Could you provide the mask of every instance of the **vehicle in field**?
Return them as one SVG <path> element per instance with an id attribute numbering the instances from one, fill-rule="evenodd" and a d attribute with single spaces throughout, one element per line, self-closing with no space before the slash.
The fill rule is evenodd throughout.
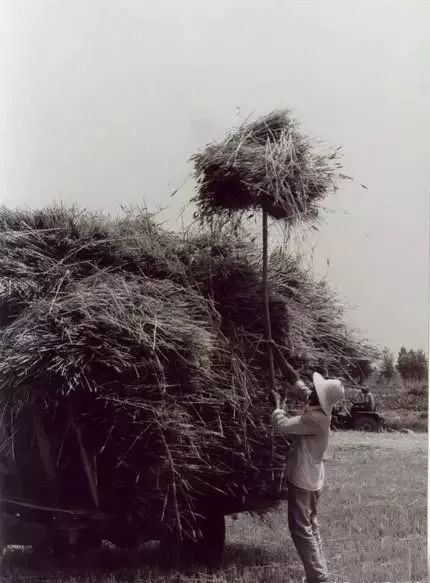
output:
<path id="1" fill-rule="evenodd" d="M 344 407 L 334 410 L 332 416 L 331 425 L 332 429 L 343 430 L 351 430 L 373 432 L 378 432 L 382 430 L 385 422 L 384 417 L 375 411 L 370 411 L 366 410 L 359 404 L 354 404 L 348 409 Z"/>

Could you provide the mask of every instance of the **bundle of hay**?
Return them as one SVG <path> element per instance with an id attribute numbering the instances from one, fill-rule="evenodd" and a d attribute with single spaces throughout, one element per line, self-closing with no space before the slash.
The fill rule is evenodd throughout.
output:
<path id="1" fill-rule="evenodd" d="M 321 201 L 329 191 L 336 191 L 339 179 L 345 177 L 340 172 L 339 149 L 325 151 L 317 148 L 317 144 L 299 131 L 299 125 L 288 111 L 276 111 L 253 122 L 246 123 L 227 135 L 221 142 L 208 145 L 205 149 L 192 157 L 199 189 L 195 199 L 200 219 L 211 221 L 214 216 L 240 214 L 253 210 L 264 210 L 268 215 L 291 223 L 297 220 L 307 221 L 316 219 Z"/>
<path id="2" fill-rule="evenodd" d="M 44 456 L 53 458 L 46 468 L 57 480 L 36 495 L 56 503 L 132 514 L 147 524 L 162 524 L 194 537 L 196 520 L 213 505 L 227 513 L 241 508 L 265 510 L 283 495 L 286 443 L 273 435 L 267 398 L 267 370 L 262 342 L 264 327 L 264 309 L 261 297 L 260 252 L 256 245 L 225 232 L 183 236 L 164 232 L 145 212 L 127 212 L 115 220 L 70 209 L 52 208 L 42 211 L 22 213 L 3 209 L 0 219 L 0 308 L 5 311 L 0 336 L 0 393 L 3 406 L 12 412 L 18 441 L 24 411 L 37 411 L 48 437 Z M 271 307 L 276 341 L 287 349 L 304 374 L 311 373 L 321 357 L 327 361 L 333 374 L 346 374 L 357 359 L 372 355 L 370 348 L 349 334 L 335 300 L 320 284 L 305 276 L 296 260 L 275 254 L 273 258 Z M 31 481 L 24 479 L 21 493 L 33 498 Z M 23 451 L 29 438 L 32 433 L 23 433 Z M 278 383 L 285 382 L 279 370 Z"/>
<path id="3" fill-rule="evenodd" d="M 325 279 L 317 279 L 304 269 L 300 259 L 279 248 L 272 253 L 269 260 L 270 308 L 273 338 L 291 362 L 305 377 L 310 378 L 314 370 L 321 370 L 334 377 L 342 377 L 354 384 L 361 378 L 356 369 L 363 360 L 374 360 L 377 356 L 377 351 L 346 323 L 346 310 L 342 301 L 330 287 Z M 190 273 L 191 279 L 203 295 L 210 297 L 221 316 L 223 331 L 229 338 L 232 333 L 242 347 L 248 345 L 257 364 L 256 374 L 267 383 L 268 379 L 267 362 L 265 366 L 263 341 L 265 332 L 264 301 L 262 296 L 261 247 L 246 236 L 236 235 L 228 229 L 189 242 Z M 278 383 L 285 383 L 281 370 L 277 370 Z"/>
<path id="4" fill-rule="evenodd" d="M 51 297 L 32 301 L 18 318 L 5 329 L 2 335 L 2 353 L 4 358 L 0 364 L 1 383 L 12 394 L 18 386 L 29 385 L 44 398 L 54 400 L 84 387 L 93 393 L 103 393 L 106 384 L 114 378 L 119 382 L 134 381 L 143 385 L 172 386 L 173 381 L 192 387 L 199 385 L 205 386 L 211 373 L 211 364 L 215 343 L 212 321 L 215 317 L 208 302 L 200 296 L 167 280 L 154 280 L 139 276 L 131 277 L 100 272 L 76 282 L 63 282 L 63 291 L 55 291 Z"/>

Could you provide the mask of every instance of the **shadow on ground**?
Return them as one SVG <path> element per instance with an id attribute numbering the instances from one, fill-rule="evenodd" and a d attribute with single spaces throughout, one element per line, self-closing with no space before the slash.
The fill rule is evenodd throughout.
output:
<path id="1" fill-rule="evenodd" d="M 31 581 L 70 580 L 74 578 L 86 578 L 96 581 L 107 575 L 114 575 L 122 581 L 135 581 L 136 572 L 148 572 L 155 573 L 159 576 L 178 573 L 178 569 L 169 569 L 161 566 L 157 543 L 149 543 L 136 550 L 127 551 L 109 548 L 105 548 L 87 553 L 80 556 L 57 559 L 46 553 L 42 553 L 28 549 L 8 550 L 3 560 L 2 567 L 2 581 Z M 271 564 L 275 559 L 274 554 L 267 550 L 249 545 L 234 543 L 229 543 L 226 547 L 221 568 L 225 570 L 233 569 L 237 572 L 248 568 Z M 180 570 L 183 575 L 191 575 L 202 568 L 184 568 Z"/>

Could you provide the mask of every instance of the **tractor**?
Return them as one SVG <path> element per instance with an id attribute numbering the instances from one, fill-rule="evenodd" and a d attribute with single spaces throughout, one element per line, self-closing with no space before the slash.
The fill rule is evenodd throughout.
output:
<path id="1" fill-rule="evenodd" d="M 378 432 L 382 430 L 385 421 L 383 416 L 375 411 L 366 410 L 359 404 L 354 404 L 348 409 L 345 407 L 339 408 L 334 410 L 332 415 L 331 424 L 332 429 L 339 430 L 351 430 L 373 432 Z"/>

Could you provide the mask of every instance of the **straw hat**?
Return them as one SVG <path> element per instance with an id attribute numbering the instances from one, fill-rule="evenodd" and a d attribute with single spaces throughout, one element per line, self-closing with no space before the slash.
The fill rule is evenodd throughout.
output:
<path id="1" fill-rule="evenodd" d="M 313 375 L 313 382 L 322 409 L 326 415 L 330 416 L 333 406 L 339 401 L 345 398 L 345 392 L 341 381 L 333 379 L 326 379 L 316 371 Z"/>

